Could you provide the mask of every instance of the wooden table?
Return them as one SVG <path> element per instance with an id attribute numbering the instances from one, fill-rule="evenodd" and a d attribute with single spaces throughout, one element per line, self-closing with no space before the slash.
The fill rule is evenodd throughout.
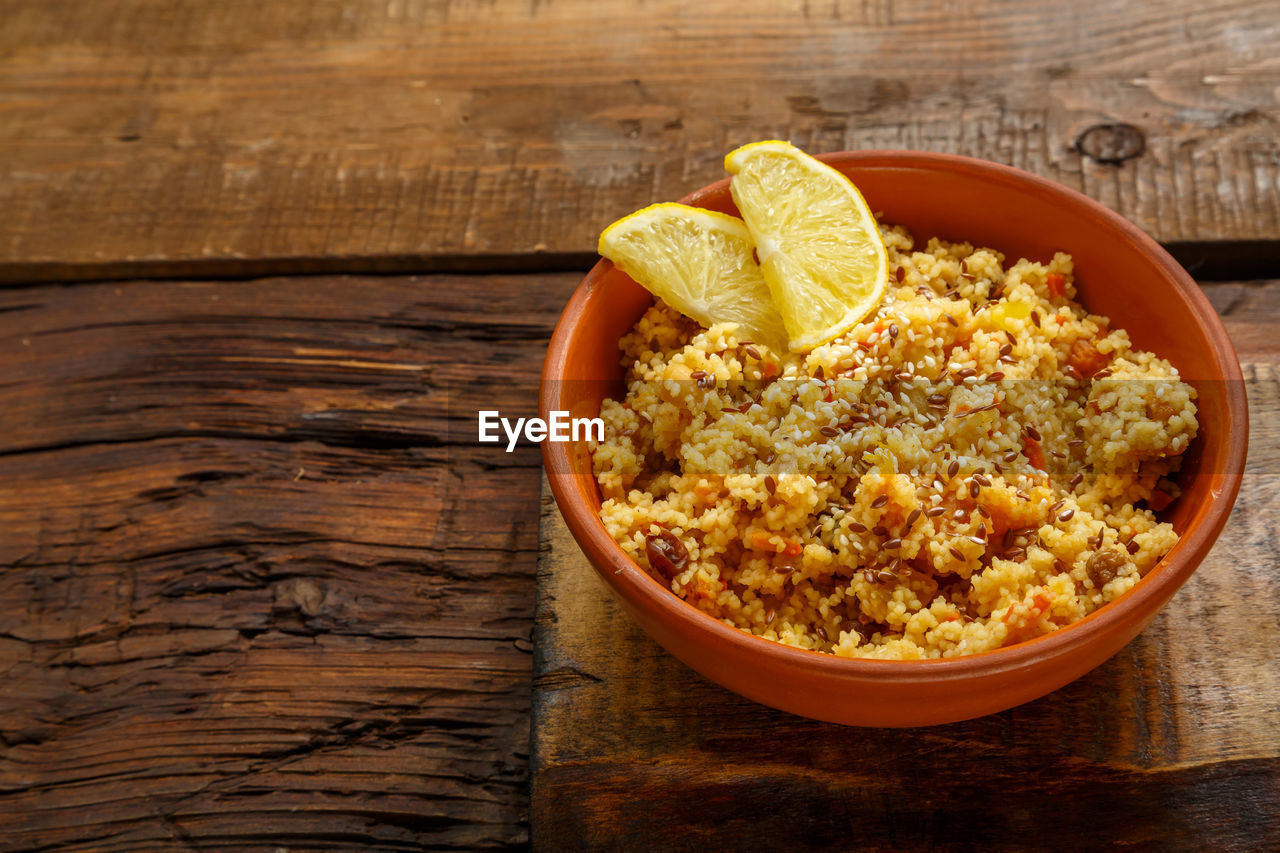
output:
<path id="1" fill-rule="evenodd" d="M 0 702 L 0 848 L 11 850 L 375 850 L 505 847 L 537 840 L 545 846 L 852 847 L 890 850 L 1120 845 L 1130 849 L 1273 849 L 1280 834 L 1280 690 L 1277 673 L 1275 378 L 1280 292 L 1280 5 L 1262 0 L 1130 4 L 898 0 L 487 2 L 472 0 L 313 0 L 309 2 L 0 0 Z M 1251 378 L 1255 439 L 1241 502 L 1219 548 L 1151 630 L 1100 670 L 1040 702 L 959 726 L 907 732 L 837 729 L 766 711 L 713 687 L 658 651 L 613 609 L 547 512 L 539 546 L 539 452 L 527 444 L 508 454 L 474 442 L 477 408 L 531 415 L 544 344 L 605 223 L 650 201 L 674 198 L 719 176 L 725 151 L 770 136 L 817 151 L 872 147 L 944 150 L 1010 163 L 1081 189 L 1135 221 L 1187 263 L 1225 318 Z"/>

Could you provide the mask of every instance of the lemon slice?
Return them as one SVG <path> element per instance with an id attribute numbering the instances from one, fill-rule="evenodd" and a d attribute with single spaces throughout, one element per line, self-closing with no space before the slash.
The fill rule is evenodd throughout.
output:
<path id="1" fill-rule="evenodd" d="M 615 222 L 600 235 L 597 251 L 666 303 L 705 326 L 726 322 L 737 322 L 739 339 L 760 342 L 777 351 L 785 351 L 787 339 L 784 324 L 754 257 L 750 233 L 742 220 L 729 215 L 675 203 L 654 204 Z"/>
<path id="2" fill-rule="evenodd" d="M 887 255 L 877 224 L 863 197 L 849 179 L 836 170 L 783 141 L 763 141 L 740 147 L 726 156 L 725 167 L 733 175 L 730 191 L 753 237 L 762 272 L 786 326 L 792 350 L 807 351 L 840 335 L 873 311 L 884 294 L 887 281 Z"/>

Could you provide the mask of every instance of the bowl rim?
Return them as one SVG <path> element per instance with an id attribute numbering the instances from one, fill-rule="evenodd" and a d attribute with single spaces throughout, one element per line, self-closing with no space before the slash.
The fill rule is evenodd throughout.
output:
<path id="1" fill-rule="evenodd" d="M 631 607 L 644 607 L 661 620 L 674 620 L 716 645 L 729 646 L 833 677 L 904 683 L 968 678 L 1026 668 L 1037 661 L 1061 656 L 1099 636 L 1124 627 L 1131 617 L 1151 616 L 1189 578 L 1214 544 L 1232 509 L 1241 484 L 1248 443 L 1248 408 L 1238 357 L 1216 311 L 1195 281 L 1155 240 L 1124 217 L 1082 193 L 1051 180 L 1011 166 L 959 155 L 916 151 L 866 150 L 833 152 L 815 156 L 839 170 L 845 165 L 966 173 L 990 181 L 1043 192 L 1093 218 L 1134 250 L 1148 257 L 1189 304 L 1206 339 L 1223 383 L 1227 422 L 1236 421 L 1227 432 L 1225 470 L 1202 474 L 1211 478 L 1208 506 L 1172 549 L 1131 590 L 1078 621 L 1041 636 L 1005 647 L 952 658 L 905 661 L 839 657 L 833 654 L 789 646 L 747 632 L 717 620 L 662 587 L 624 553 L 571 483 L 570 443 L 543 442 L 542 451 L 550 488 L 568 527 L 596 571 Z M 558 321 L 544 361 L 539 398 L 540 416 L 561 407 L 557 377 L 563 374 L 574 326 L 595 283 L 614 268 L 611 261 L 600 259 L 576 289 Z M 726 177 L 686 195 L 680 202 L 696 206 L 726 191 L 730 179 Z M 601 571 L 591 552 L 609 564 L 610 572 Z"/>

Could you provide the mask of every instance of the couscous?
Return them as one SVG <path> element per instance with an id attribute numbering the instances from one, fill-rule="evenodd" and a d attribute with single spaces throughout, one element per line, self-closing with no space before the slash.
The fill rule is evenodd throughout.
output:
<path id="1" fill-rule="evenodd" d="M 1007 260 L 997 251 L 935 240 L 917 250 L 905 228 L 881 226 L 889 258 L 890 284 L 876 311 L 838 338 L 805 353 L 778 352 L 738 336 L 731 323 L 704 328 L 658 301 L 620 342 L 627 383 L 625 398 L 604 403 L 605 440 L 592 446 L 594 468 L 604 500 L 600 518 L 626 553 L 677 596 L 734 627 L 781 643 L 851 657 L 906 659 L 953 657 L 1007 646 L 1075 622 L 1129 590 L 1178 541 L 1174 530 L 1154 515 L 1178 494 L 1171 478 L 1197 429 L 1195 394 L 1166 360 L 1132 347 L 1126 332 L 1077 305 L 1071 257 L 1058 253 L 1050 263 Z"/>

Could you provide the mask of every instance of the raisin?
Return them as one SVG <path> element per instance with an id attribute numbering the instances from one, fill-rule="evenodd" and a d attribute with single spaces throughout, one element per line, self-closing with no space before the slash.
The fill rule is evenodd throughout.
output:
<path id="1" fill-rule="evenodd" d="M 650 566 L 668 580 L 672 579 L 684 569 L 688 560 L 688 551 L 678 537 L 666 530 L 662 530 L 646 536 L 646 553 Z"/>
<path id="2" fill-rule="evenodd" d="M 1115 578 L 1127 562 L 1127 556 L 1113 549 L 1108 548 L 1094 553 L 1088 560 L 1086 564 L 1086 570 L 1096 589 L 1100 590 L 1108 583 Z"/>

